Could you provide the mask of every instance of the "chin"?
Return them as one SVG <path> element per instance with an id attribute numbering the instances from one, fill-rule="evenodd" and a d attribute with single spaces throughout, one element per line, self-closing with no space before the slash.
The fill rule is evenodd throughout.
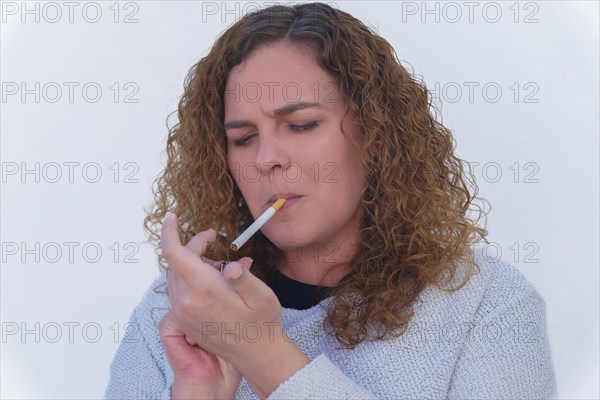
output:
<path id="1" fill-rule="evenodd" d="M 270 229 L 264 232 L 263 232 L 266 237 L 278 247 L 283 250 L 288 249 L 301 248 L 306 246 L 311 243 L 310 238 L 314 236 L 306 229 L 291 229 L 282 227 L 281 229 Z"/>

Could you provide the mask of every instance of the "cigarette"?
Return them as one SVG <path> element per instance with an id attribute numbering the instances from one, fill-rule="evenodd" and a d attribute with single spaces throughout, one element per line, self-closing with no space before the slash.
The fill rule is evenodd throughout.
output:
<path id="1" fill-rule="evenodd" d="M 285 203 L 287 199 L 281 198 L 274 203 L 255 220 L 236 240 L 232 242 L 231 247 L 232 251 L 236 251 L 244 245 L 250 237 L 256 233 Z"/>

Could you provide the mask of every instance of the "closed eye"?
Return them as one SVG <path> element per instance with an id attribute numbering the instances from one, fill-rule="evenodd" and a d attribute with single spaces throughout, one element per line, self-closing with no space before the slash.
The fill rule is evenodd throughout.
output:
<path id="1" fill-rule="evenodd" d="M 239 139 L 233 141 L 233 143 L 235 147 L 239 147 L 247 145 L 251 139 L 256 135 L 254 134 L 249 134 L 251 135 L 247 135 Z"/>
<path id="2" fill-rule="evenodd" d="M 289 127 L 292 131 L 299 132 L 307 131 L 316 128 L 318 125 L 318 121 L 313 121 L 308 123 L 300 125 L 296 125 L 290 124 Z"/>
<path id="3" fill-rule="evenodd" d="M 314 129 L 319 125 L 318 121 L 312 121 L 305 124 L 289 124 L 289 129 L 295 132 L 305 132 Z M 253 139 L 256 134 L 250 134 L 238 139 L 233 141 L 234 147 L 242 147 L 248 144 Z"/>

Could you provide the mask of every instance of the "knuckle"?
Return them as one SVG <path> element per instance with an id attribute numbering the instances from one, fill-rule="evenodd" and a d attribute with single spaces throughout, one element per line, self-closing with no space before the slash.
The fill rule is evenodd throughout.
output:
<path id="1" fill-rule="evenodd" d="M 195 303 L 189 296 L 185 296 L 180 300 L 179 304 L 179 308 L 181 312 L 185 314 L 189 314 L 193 312 Z"/>

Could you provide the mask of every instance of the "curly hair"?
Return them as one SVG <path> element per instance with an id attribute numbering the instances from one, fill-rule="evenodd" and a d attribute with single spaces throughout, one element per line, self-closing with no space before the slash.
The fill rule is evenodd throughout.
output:
<path id="1" fill-rule="evenodd" d="M 178 107 L 178 121 L 169 131 L 167 142 L 167 166 L 153 184 L 155 204 L 144 220 L 144 226 L 159 258 L 159 269 L 167 268 L 159 250 L 160 226 L 167 211 L 175 212 L 180 222 L 180 238 L 184 244 L 199 232 L 211 227 L 218 232 L 217 241 L 207 249 L 205 256 L 217 260 L 228 258 L 229 243 L 252 223 L 252 217 L 227 163 L 227 146 L 224 127 L 224 92 L 229 72 L 259 46 L 282 40 L 313 46 L 320 66 L 335 78 L 363 138 L 362 161 L 368 172 L 366 186 L 363 190 L 359 248 L 349 263 L 349 271 L 334 289 L 333 300 L 328 306 L 324 327 L 343 347 L 352 348 L 365 340 L 379 340 L 402 335 L 414 312 L 411 305 L 427 285 L 434 284 L 443 290 L 452 291 L 462 288 L 478 268 L 470 248 L 488 233 L 478 222 L 487 214 L 475 202 L 478 189 L 475 178 L 464 170 L 462 160 L 454 155 L 455 142 L 450 131 L 437 121 L 431 95 L 424 83 L 415 79 L 401 64 L 392 46 L 384 39 L 351 15 L 321 3 L 290 6 L 276 5 L 245 15 L 218 38 L 209 53 L 189 70 Z M 282 250 L 278 248 L 259 231 L 239 252 L 239 257 L 253 257 L 253 274 L 264 281 L 285 257 Z M 461 265 L 470 267 L 458 287 L 447 289 L 443 287 L 453 281 Z M 468 215 L 477 210 L 477 219 Z"/>

